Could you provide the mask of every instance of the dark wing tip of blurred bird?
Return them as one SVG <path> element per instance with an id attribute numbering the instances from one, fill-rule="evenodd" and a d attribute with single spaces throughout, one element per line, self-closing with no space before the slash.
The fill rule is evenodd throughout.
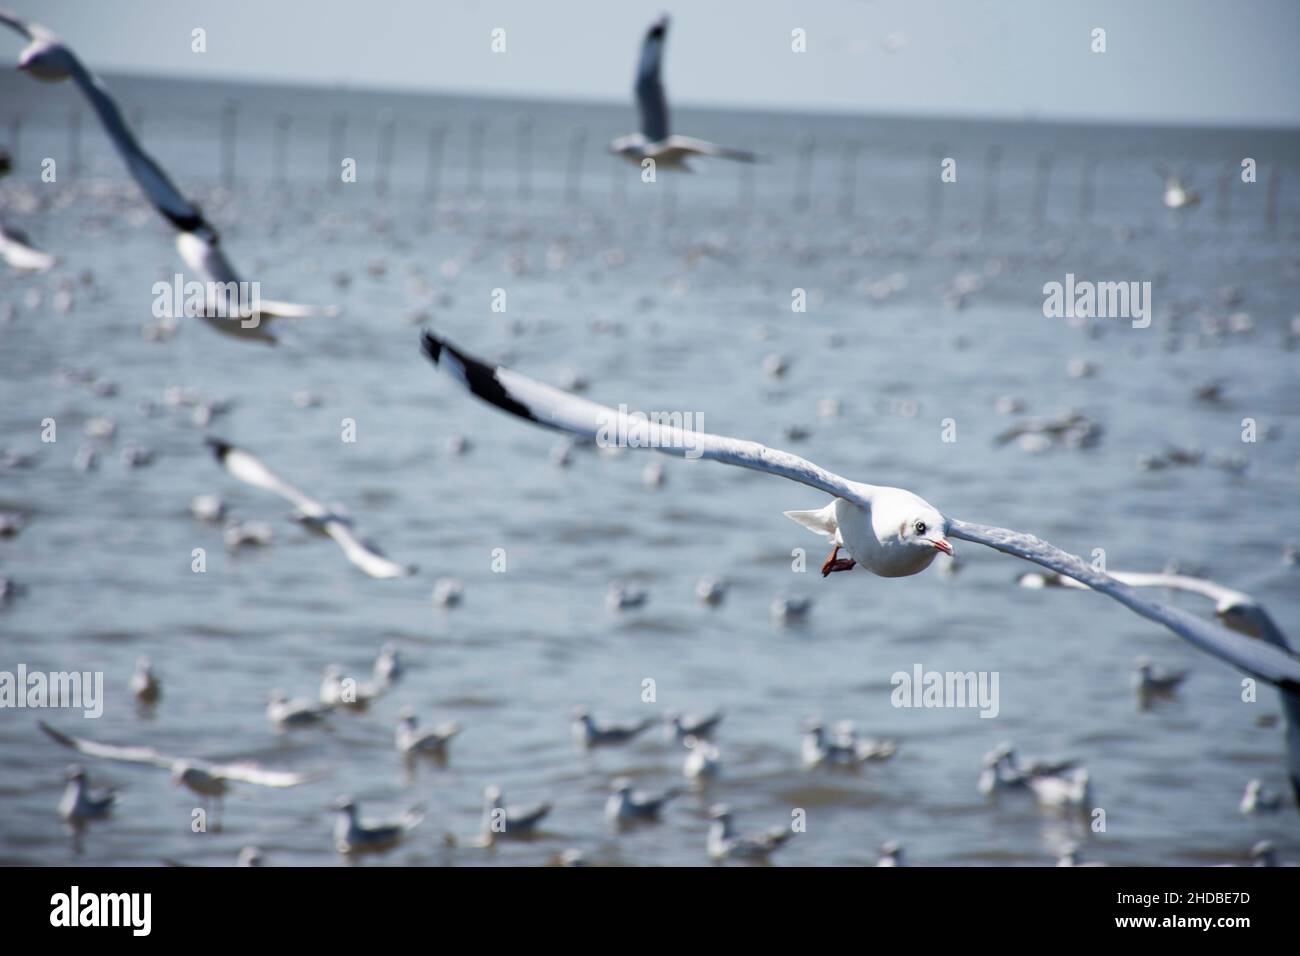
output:
<path id="1" fill-rule="evenodd" d="M 436 365 L 440 362 L 441 354 L 445 343 L 431 332 L 427 330 L 423 330 L 421 334 L 421 345 L 423 353 Z"/>
<path id="2" fill-rule="evenodd" d="M 224 463 L 226 456 L 234 449 L 233 445 L 221 439 L 213 437 L 206 437 L 205 444 L 212 450 L 217 461 Z"/>

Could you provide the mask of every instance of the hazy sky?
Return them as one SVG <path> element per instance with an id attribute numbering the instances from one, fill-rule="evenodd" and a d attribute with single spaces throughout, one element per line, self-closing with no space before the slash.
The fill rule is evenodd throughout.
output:
<path id="1" fill-rule="evenodd" d="M 639 39 L 649 20 L 666 10 L 674 15 L 664 70 L 670 101 L 684 104 L 846 111 L 1300 126 L 1300 0 L 716 0 L 676 4 L 662 0 L 495 0 L 0 0 L 69 40 L 92 69 L 384 88 L 389 87 L 551 98 L 628 100 Z M 207 30 L 207 53 L 191 53 L 191 30 Z M 806 30 L 807 53 L 791 52 L 791 30 Z M 1107 52 L 1091 52 L 1091 30 L 1105 28 Z M 505 28 L 507 53 L 491 52 L 490 33 Z M 21 48 L 17 35 L 0 47 L 3 58 Z"/>

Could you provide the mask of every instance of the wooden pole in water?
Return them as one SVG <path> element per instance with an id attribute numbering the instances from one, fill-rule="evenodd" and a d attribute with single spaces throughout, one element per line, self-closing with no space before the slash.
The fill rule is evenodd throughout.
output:
<path id="1" fill-rule="evenodd" d="M 586 128 L 581 126 L 574 129 L 571 134 L 566 171 L 566 198 L 572 205 L 579 202 L 580 197 L 583 162 L 588 134 Z"/>
<path id="2" fill-rule="evenodd" d="M 335 112 L 332 116 L 331 120 L 327 161 L 327 188 L 333 190 L 338 188 L 342 182 L 342 164 L 347 124 L 347 114 L 343 112 Z"/>
<path id="3" fill-rule="evenodd" d="M 238 106 L 235 101 L 227 100 L 223 107 L 222 120 L 222 182 L 228 188 L 233 188 L 235 177 L 235 149 L 236 127 Z"/>
<path id="4" fill-rule="evenodd" d="M 446 127 L 442 125 L 434 125 L 429 132 L 427 146 L 425 177 L 425 200 L 431 202 L 436 201 L 440 188 L 442 158 L 446 133 Z"/>
<path id="5" fill-rule="evenodd" d="M 78 177 L 81 171 L 81 111 L 73 108 L 69 116 L 69 144 L 68 148 L 69 154 L 69 163 L 72 175 Z"/>
<path id="6" fill-rule="evenodd" d="M 738 170 L 737 202 L 738 208 L 743 211 L 747 211 L 753 208 L 755 189 L 755 174 L 754 163 L 741 163 Z"/>
<path id="7" fill-rule="evenodd" d="M 1094 191 L 1095 174 L 1097 163 L 1096 156 L 1085 156 L 1082 161 L 1080 178 L 1079 197 L 1079 215 L 1082 222 L 1090 222 L 1093 212 L 1095 198 Z"/>
<path id="8" fill-rule="evenodd" d="M 985 173 L 985 197 L 983 215 L 983 225 L 986 230 L 992 227 L 997 218 L 998 192 L 998 178 L 1002 155 L 1001 147 L 994 145 L 989 148 L 986 154 Z"/>
<path id="9" fill-rule="evenodd" d="M 531 172 L 532 154 L 532 139 L 533 121 L 530 115 L 524 114 L 518 118 L 516 126 L 517 168 L 517 196 L 522 201 L 527 201 L 531 199 L 532 193 Z"/>
<path id="10" fill-rule="evenodd" d="M 841 189 L 839 203 L 839 211 L 842 216 L 850 216 L 854 213 L 858 159 L 861 145 L 855 141 L 849 141 L 844 144 L 841 160 Z"/>
<path id="11" fill-rule="evenodd" d="M 1038 158 L 1033 213 L 1033 221 L 1035 226 L 1041 227 L 1046 221 L 1050 181 L 1053 159 L 1050 153 L 1041 153 Z"/>
<path id="12" fill-rule="evenodd" d="M 815 150 L 815 140 L 811 134 L 803 134 L 800 138 L 798 149 L 799 155 L 796 171 L 793 205 L 796 211 L 803 211 L 808 209 L 810 205 L 811 182 Z"/>
<path id="13" fill-rule="evenodd" d="M 1216 219 L 1222 224 L 1227 224 L 1230 219 L 1230 194 L 1231 184 L 1237 167 L 1231 162 L 1227 162 L 1220 174 L 1217 185 L 1216 210 Z"/>
<path id="14" fill-rule="evenodd" d="M 273 181 L 279 188 L 285 188 L 287 181 L 287 159 L 288 135 L 291 124 L 291 115 L 280 112 L 274 120 L 272 172 Z"/>
<path id="15" fill-rule="evenodd" d="M 480 118 L 476 118 L 471 122 L 469 132 L 467 162 L 467 176 L 466 191 L 468 196 L 476 198 L 481 196 L 483 147 L 485 134 L 485 122 Z"/>
<path id="16" fill-rule="evenodd" d="M 947 154 L 942 144 L 934 144 L 930 150 L 931 161 L 929 176 L 930 185 L 927 191 L 928 218 L 932 227 L 937 227 L 942 218 L 943 208 L 943 189 L 945 185 L 942 178 L 943 168 L 943 162 Z"/>
<path id="17" fill-rule="evenodd" d="M 9 127 L 9 150 L 13 165 L 16 170 L 19 166 L 19 157 L 23 119 L 22 114 L 16 113 L 11 117 Z"/>
<path id="18" fill-rule="evenodd" d="M 1266 222 L 1269 233 L 1271 234 L 1276 232 L 1278 220 L 1278 204 L 1280 188 L 1280 171 L 1278 162 L 1271 163 L 1266 199 Z"/>
<path id="19" fill-rule="evenodd" d="M 376 182 L 376 191 L 378 195 L 386 195 L 388 191 L 396 130 L 396 124 L 395 117 L 391 110 L 385 109 L 380 112 L 376 162 L 377 169 Z"/>

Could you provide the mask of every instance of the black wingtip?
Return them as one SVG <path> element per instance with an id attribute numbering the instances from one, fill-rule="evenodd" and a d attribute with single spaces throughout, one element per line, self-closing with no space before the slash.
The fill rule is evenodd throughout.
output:
<path id="1" fill-rule="evenodd" d="M 649 38 L 661 39 L 665 36 L 670 20 L 669 14 L 665 13 L 650 26 L 647 36 Z"/>
<path id="2" fill-rule="evenodd" d="M 208 436 L 205 440 L 205 444 L 212 449 L 217 461 L 223 463 L 228 453 L 234 449 L 233 445 L 220 439 Z"/>
<path id="3" fill-rule="evenodd" d="M 441 354 L 445 343 L 428 330 L 424 330 L 421 335 L 421 344 L 423 353 L 436 365 L 440 363 Z"/>

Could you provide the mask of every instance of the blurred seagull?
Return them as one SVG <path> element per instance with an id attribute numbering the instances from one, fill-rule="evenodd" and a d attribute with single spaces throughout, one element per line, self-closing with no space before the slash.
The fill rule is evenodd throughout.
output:
<path id="1" fill-rule="evenodd" d="M 1270 813 L 1278 811 L 1282 805 L 1282 796 L 1275 792 L 1264 790 L 1262 781 L 1256 777 L 1248 782 L 1239 806 L 1240 812 L 1244 815 L 1250 815 L 1258 813 Z"/>
<path id="2" fill-rule="evenodd" d="M 640 166 L 645 159 L 652 159 L 657 168 L 691 171 L 686 159 L 692 156 L 716 157 L 751 163 L 759 159 L 753 152 L 725 147 L 702 140 L 669 133 L 669 115 L 667 101 L 660 75 L 669 18 L 664 16 L 651 25 L 644 38 L 635 83 L 635 94 L 641 120 L 640 132 L 618 137 L 609 144 L 608 151 Z"/>
<path id="3" fill-rule="evenodd" d="M 29 238 L 22 232 L 6 225 L 0 220 L 0 258 L 17 271 L 46 271 L 58 262 L 54 257 L 31 246 Z M 12 170 L 12 159 L 6 150 L 0 149 L 0 179 Z M 0 18 L 5 14 L 0 11 Z"/>
<path id="4" fill-rule="evenodd" d="M 383 645 L 373 665 L 373 674 L 375 682 L 381 687 L 391 687 L 400 677 L 404 671 L 397 646 L 393 642 L 388 642 Z"/>
<path id="5" fill-rule="evenodd" d="M 1183 670 L 1157 671 L 1149 657 L 1143 656 L 1136 659 L 1136 669 L 1133 676 L 1133 686 L 1140 697 L 1168 696 L 1173 694 L 1189 675 L 1189 671 Z"/>
<path id="6" fill-rule="evenodd" d="M 161 683 L 153 671 L 150 659 L 146 656 L 140 656 L 137 661 L 135 670 L 130 680 L 129 687 L 133 696 L 139 704 L 146 706 L 156 705 L 161 696 Z"/>
<path id="7" fill-rule="evenodd" d="M 68 784 L 58 807 L 59 816 L 74 830 L 79 830 L 89 822 L 107 819 L 117 799 L 116 792 L 110 788 L 96 790 L 92 790 L 85 769 L 78 765 L 73 765 L 68 768 L 67 778 Z"/>
<path id="8" fill-rule="evenodd" d="M 555 389 L 505 368 L 486 365 L 425 330 L 421 345 L 428 358 L 479 399 L 532 423 L 594 440 L 615 426 L 636 445 L 683 457 L 687 454 L 782 477 L 817 489 L 833 499 L 821 509 L 786 512 L 786 516 L 815 533 L 828 536 L 835 549 L 822 567 L 823 575 L 860 568 L 882 577 L 903 577 L 924 571 L 939 553 L 953 554 L 952 538 L 969 541 L 1018 557 L 1077 580 L 1167 628 L 1203 650 L 1225 659 L 1248 675 L 1300 693 L 1300 656 L 1214 626 L 1180 609 L 1141 597 L 1133 588 L 1031 534 L 948 518 L 927 502 L 905 489 L 870 485 L 846 479 L 797 456 L 747 441 L 687 430 L 644 419 Z M 850 558 L 839 558 L 840 550 L 849 551 Z"/>
<path id="9" fill-rule="evenodd" d="M 327 715 L 328 709 L 300 699 L 290 699 L 282 690 L 276 689 L 271 692 L 267 709 L 267 717 L 278 729 L 287 729 L 318 725 Z"/>
<path id="10" fill-rule="evenodd" d="M 240 783 L 277 788 L 294 787 L 320 778 L 316 776 L 284 771 L 267 770 L 250 763 L 231 763 L 223 764 L 165 755 L 149 747 L 104 744 L 66 735 L 41 720 L 39 727 L 59 744 L 90 756 L 117 761 L 149 765 L 170 771 L 174 785 L 183 785 L 200 797 L 213 798 L 219 806 L 231 783 Z"/>
<path id="11" fill-rule="evenodd" d="M 224 254 L 216 229 L 205 219 L 200 209 L 183 195 L 157 163 L 140 145 L 104 84 L 52 32 L 0 8 L 0 21 L 31 41 L 20 53 L 18 67 L 40 81 L 57 82 L 71 78 L 88 100 L 127 167 L 151 204 L 178 230 L 177 247 L 185 263 L 208 283 L 209 298 L 201 318 L 216 330 L 240 338 L 276 343 L 265 327 L 274 317 L 297 318 L 329 312 L 307 305 L 254 298 L 250 304 L 233 293 L 244 285 Z"/>
<path id="12" fill-rule="evenodd" d="M 630 742 L 655 723 L 655 718 L 647 717 L 634 723 L 626 724 L 598 724 L 589 710 L 583 706 L 574 709 L 572 728 L 575 739 L 585 748 L 590 749 L 605 746 L 621 745 Z"/>
<path id="13" fill-rule="evenodd" d="M 692 714 L 681 714 L 671 711 L 665 714 L 665 721 L 674 739 L 680 743 L 689 737 L 705 740 L 711 740 L 724 716 L 721 710 L 706 715 Z"/>
<path id="14" fill-rule="evenodd" d="M 418 719 L 414 710 L 409 707 L 404 707 L 399 714 L 399 720 L 395 734 L 395 744 L 398 751 L 404 755 L 413 756 L 417 755 L 431 757 L 441 762 L 445 762 L 449 742 L 462 731 L 462 726 L 456 722 L 445 722 L 431 728 L 423 729 L 418 727 Z"/>
<path id="15" fill-rule="evenodd" d="M 903 847 L 896 841 L 891 840 L 882 845 L 881 850 L 881 856 L 876 865 L 878 867 L 901 867 L 904 865 L 903 858 Z"/>
<path id="16" fill-rule="evenodd" d="M 528 838 L 538 831 L 540 822 L 550 813 L 552 806 L 549 802 L 523 809 L 504 806 L 501 787 L 491 784 L 485 791 L 485 806 L 481 832 L 482 838 L 489 845 L 499 838 Z"/>
<path id="17" fill-rule="evenodd" d="M 660 794 L 654 795 L 634 790 L 631 778 L 619 777 L 611 782 L 611 793 L 606 803 L 605 812 L 606 819 L 612 824 L 622 827 L 638 823 L 657 821 L 664 807 L 673 799 L 683 792 L 680 788 L 672 787 Z"/>
<path id="18" fill-rule="evenodd" d="M 648 599 L 648 593 L 645 589 L 632 585 L 627 585 L 615 582 L 610 584 L 606 596 L 606 606 L 612 612 L 617 612 L 639 608 L 645 605 Z"/>
<path id="19" fill-rule="evenodd" d="M 721 771 L 721 750 L 708 740 L 687 736 L 682 742 L 688 752 L 683 764 L 683 774 L 698 789 L 703 789 L 718 777 Z"/>
<path id="20" fill-rule="evenodd" d="M 342 666 L 336 663 L 327 666 L 323 674 L 319 692 L 320 703 L 326 708 L 339 708 L 355 712 L 363 712 L 367 710 L 371 702 L 381 696 L 382 689 L 370 683 L 357 683 L 355 679 L 347 677 Z"/>
<path id="21" fill-rule="evenodd" d="M 419 826 L 423 819 L 423 814 L 419 808 L 412 808 L 395 821 L 380 823 L 359 820 L 358 804 L 350 796 L 337 800 L 334 808 L 339 815 L 335 826 L 334 837 L 335 848 L 341 854 L 348 855 L 381 852 L 394 848 L 401 843 L 407 832 Z"/>
<path id="22" fill-rule="evenodd" d="M 1201 201 L 1199 193 L 1187 189 L 1179 176 L 1163 166 L 1158 166 L 1157 171 L 1164 179 L 1163 203 L 1169 210 L 1176 210 L 1196 205 Z"/>
<path id="23" fill-rule="evenodd" d="M 308 526 L 329 536 L 339 545 L 348 560 L 371 577 L 385 579 L 403 577 L 415 573 L 415 567 L 401 565 L 387 558 L 375 547 L 356 536 L 349 521 L 280 478 L 249 452 L 218 439 L 208 438 L 206 442 L 221 465 L 235 477 L 246 483 L 278 495 L 292 503 Z"/>
<path id="24" fill-rule="evenodd" d="M 868 761 L 887 759 L 897 751 L 897 745 L 889 741 L 860 740 L 852 730 L 831 738 L 826 735 L 824 723 L 811 719 L 806 725 L 801 751 L 801 757 L 805 767 L 809 769 L 825 765 L 836 766 L 858 766 Z"/>
<path id="25" fill-rule="evenodd" d="M 704 604 L 711 607 L 717 607 L 722 603 L 726 595 L 727 587 L 725 582 L 711 577 L 705 577 L 698 581 L 695 588 L 695 595 Z"/>
<path id="26" fill-rule="evenodd" d="M 1084 768 L 1077 768 L 1057 774 L 1046 773 L 1029 776 L 1024 781 L 1041 805 L 1051 808 L 1086 808 L 1091 799 L 1091 789 L 1089 772 Z"/>
<path id="27" fill-rule="evenodd" d="M 1052 761 L 1037 759 L 1021 762 L 1011 744 L 1003 742 L 984 756 L 982 762 L 983 768 L 978 787 L 980 792 L 987 795 L 1002 789 L 1023 789 L 1028 787 L 1031 779 L 1041 776 L 1059 776 L 1073 771 L 1077 766 L 1077 760 Z"/>
<path id="28" fill-rule="evenodd" d="M 727 806 L 719 804 L 710 809 L 711 826 L 708 832 L 706 845 L 709 856 L 715 861 L 738 860 L 753 862 L 766 862 L 772 853 L 790 839 L 794 831 L 787 828 L 777 827 L 767 831 L 738 834 L 734 831 L 732 813 Z"/>

